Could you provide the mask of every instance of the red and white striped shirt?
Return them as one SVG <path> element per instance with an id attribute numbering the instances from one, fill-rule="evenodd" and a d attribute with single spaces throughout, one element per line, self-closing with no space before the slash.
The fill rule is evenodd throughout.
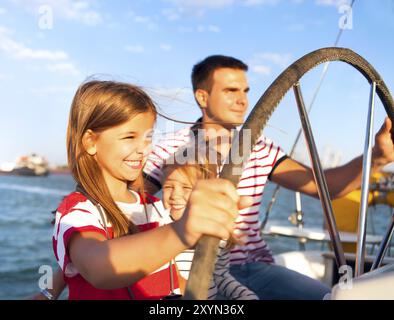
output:
<path id="1" fill-rule="evenodd" d="M 237 189 L 239 195 L 248 196 L 253 197 L 253 205 L 239 211 L 239 215 L 236 220 L 236 227 L 246 239 L 245 245 L 241 246 L 237 245 L 231 250 L 230 261 L 231 264 L 242 264 L 250 262 L 261 261 L 269 263 L 274 263 L 271 251 L 260 235 L 261 221 L 259 221 L 259 210 L 262 199 L 263 191 L 269 177 L 273 170 L 286 156 L 284 152 L 270 140 L 263 136 L 261 136 L 253 148 L 248 160 L 244 165 L 242 174 Z M 163 177 L 162 168 L 164 161 L 174 154 L 181 147 L 185 147 L 192 139 L 192 134 L 191 127 L 188 127 L 167 135 L 154 146 L 146 164 L 144 170 L 145 175 L 157 185 L 161 185 Z"/>
<path id="2" fill-rule="evenodd" d="M 168 263 L 144 278 L 126 288 L 122 288 L 111 290 L 105 290 L 96 288 L 83 278 L 70 259 L 69 252 L 69 241 L 73 234 L 84 232 L 97 232 L 102 234 L 109 239 L 113 239 L 113 231 L 111 225 L 108 221 L 104 222 L 97 207 L 81 193 L 77 192 L 73 192 L 65 198 L 57 209 L 53 237 L 53 247 L 56 258 L 64 274 L 64 278 L 69 288 L 69 299 L 86 300 L 90 300 L 103 299 L 107 300 L 118 299 L 159 299 L 170 294 L 171 288 L 170 281 L 171 277 L 170 272 L 172 271 L 174 280 L 173 285 L 175 293 L 180 293 L 177 275 L 174 266 L 171 269 Z M 144 198 L 139 194 L 130 190 L 135 195 L 138 200 L 136 203 L 117 203 L 122 212 L 142 231 L 152 229 L 171 222 L 170 217 L 166 213 L 159 198 L 148 196 Z"/>

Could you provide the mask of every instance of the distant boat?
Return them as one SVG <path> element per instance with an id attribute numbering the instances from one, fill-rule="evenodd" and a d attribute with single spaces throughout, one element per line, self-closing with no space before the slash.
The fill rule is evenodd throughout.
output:
<path id="1" fill-rule="evenodd" d="M 49 173 L 49 168 L 47 160 L 43 157 L 33 153 L 33 154 L 26 156 L 21 156 L 17 161 L 13 170 L 8 173 L 15 175 L 28 176 L 47 176 Z"/>

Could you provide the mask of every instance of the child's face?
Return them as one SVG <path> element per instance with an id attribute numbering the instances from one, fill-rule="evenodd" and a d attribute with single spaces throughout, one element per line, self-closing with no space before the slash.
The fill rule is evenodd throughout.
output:
<path id="1" fill-rule="evenodd" d="M 165 170 L 166 177 L 165 181 L 163 185 L 163 203 L 165 208 L 170 210 L 171 215 L 174 220 L 178 220 L 182 215 L 186 207 L 187 202 L 190 196 L 193 186 L 189 180 L 182 171 L 178 168 L 173 170 Z"/>
<path id="2" fill-rule="evenodd" d="M 103 173 L 104 178 L 110 190 L 116 190 L 119 186 L 119 184 L 130 181 L 134 181 L 139 175 L 146 160 L 146 158 L 150 150 L 152 130 L 154 125 L 155 119 L 154 115 L 149 112 L 138 114 L 126 122 L 118 126 L 107 129 L 97 134 L 95 140 L 95 145 L 96 151 L 95 158 Z"/>

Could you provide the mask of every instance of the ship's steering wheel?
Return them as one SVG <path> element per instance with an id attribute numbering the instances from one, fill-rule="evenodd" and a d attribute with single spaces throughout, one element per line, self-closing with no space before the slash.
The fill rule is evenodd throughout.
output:
<path id="1" fill-rule="evenodd" d="M 378 73 L 366 60 L 351 50 L 343 48 L 331 47 L 317 50 L 306 55 L 295 62 L 282 72 L 263 94 L 256 104 L 233 143 L 232 148 L 232 154 L 239 155 L 246 161 L 250 154 L 251 150 L 243 150 L 243 136 L 248 129 L 251 137 L 251 148 L 255 144 L 271 115 L 288 90 L 293 87 L 295 92 L 305 136 L 308 136 L 309 123 L 306 112 L 302 113 L 303 102 L 299 87 L 299 80 L 310 70 L 320 64 L 330 61 L 343 61 L 361 72 L 371 85 L 371 97 L 374 97 L 375 89 L 390 119 L 394 124 L 394 104 L 393 99 L 388 89 Z M 203 236 L 197 245 L 192 266 L 185 293 L 185 299 L 196 300 L 206 299 L 209 285 L 213 272 L 219 240 L 213 237 Z M 346 264 L 345 258 L 332 211 L 330 199 L 325 197 L 324 175 L 320 177 L 319 167 L 320 162 L 313 148 L 310 152 L 316 183 L 318 185 L 319 193 L 335 254 L 337 265 L 339 267 Z M 233 162 L 231 158 L 229 163 L 225 164 L 219 177 L 230 180 L 236 186 L 239 180 L 242 167 L 242 163 Z M 367 147 L 363 159 L 368 158 Z M 358 242 L 358 253 L 363 243 Z M 364 165 L 364 174 L 369 168 Z M 314 143 L 312 137 L 312 147 Z"/>

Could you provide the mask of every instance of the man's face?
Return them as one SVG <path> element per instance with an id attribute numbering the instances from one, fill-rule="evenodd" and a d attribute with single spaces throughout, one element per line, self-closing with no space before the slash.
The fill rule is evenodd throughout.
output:
<path id="1" fill-rule="evenodd" d="M 216 69 L 213 75 L 211 91 L 209 93 L 205 91 L 206 96 L 205 105 L 200 103 L 206 120 L 209 121 L 217 121 L 231 123 L 234 125 L 239 125 L 243 123 L 248 106 L 248 100 L 247 95 L 249 88 L 245 71 L 237 69 L 226 68 Z"/>

